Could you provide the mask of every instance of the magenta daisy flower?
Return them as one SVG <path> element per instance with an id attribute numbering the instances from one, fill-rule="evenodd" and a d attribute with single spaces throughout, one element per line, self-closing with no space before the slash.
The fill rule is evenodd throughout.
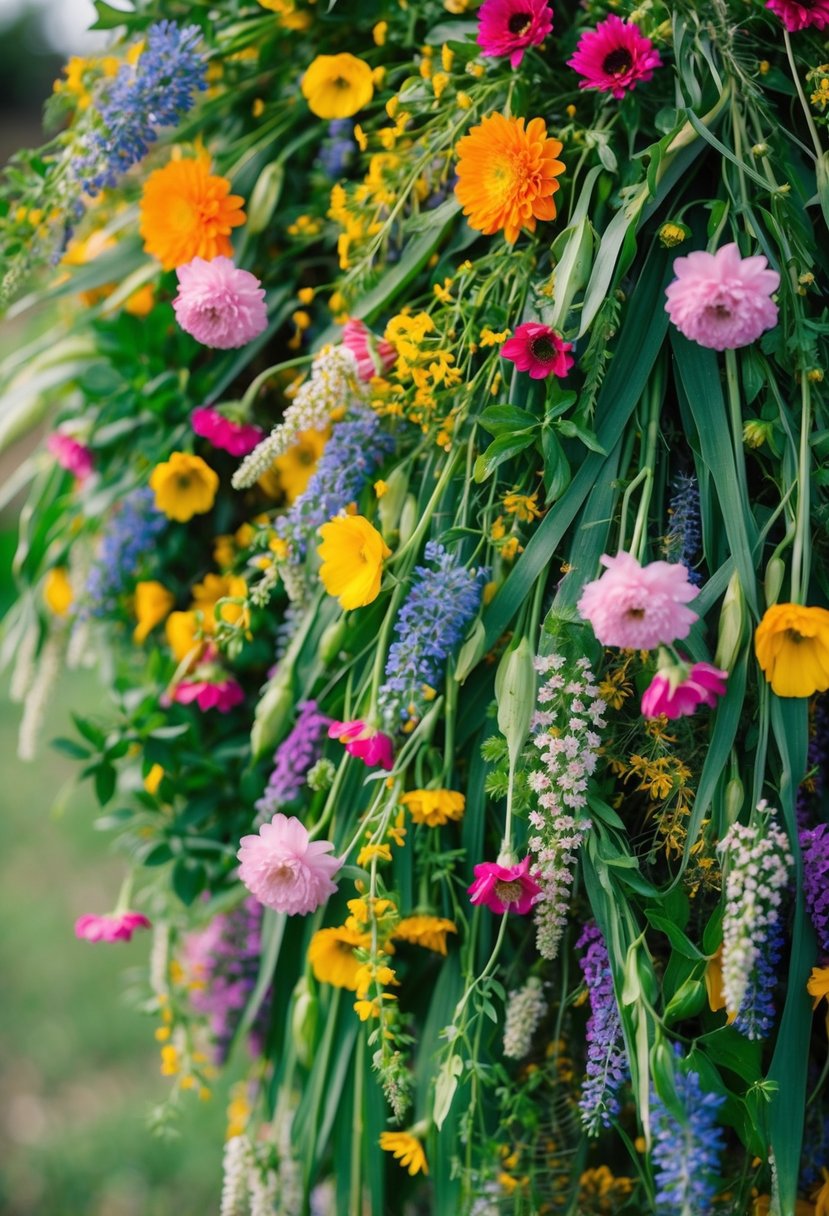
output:
<path id="1" fill-rule="evenodd" d="M 619 100 L 640 82 L 650 81 L 654 69 L 663 65 L 660 56 L 650 40 L 634 24 L 623 21 L 613 13 L 593 30 L 585 31 L 580 38 L 575 53 L 568 63 L 584 80 L 580 82 L 580 88 L 608 92 Z"/>
<path id="2" fill-rule="evenodd" d="M 717 350 L 732 349 L 748 345 L 777 323 L 778 309 L 770 296 L 779 287 L 780 275 L 768 267 L 766 256 L 759 255 L 742 258 L 736 243 L 729 243 L 713 254 L 703 251 L 696 251 L 675 260 L 673 268 L 676 277 L 666 289 L 666 310 L 672 322 L 686 337 L 702 346 Z"/>
<path id="3" fill-rule="evenodd" d="M 766 7 L 775 13 L 789 32 L 796 32 L 809 27 L 814 27 L 822 31 L 829 23 L 829 0 L 767 0 Z"/>
<path id="4" fill-rule="evenodd" d="M 519 371 L 528 371 L 531 378 L 540 379 L 552 375 L 565 377 L 575 361 L 569 353 L 573 344 L 565 342 L 552 328 L 540 323 L 528 322 L 518 326 L 510 339 L 503 344 L 500 350 L 501 356 L 513 362 Z"/>
<path id="5" fill-rule="evenodd" d="M 483 904 L 496 914 L 511 912 L 526 916 L 542 896 L 542 888 L 530 872 L 530 858 L 528 854 L 519 863 L 505 864 L 500 861 L 479 863 L 474 868 L 475 879 L 468 889 L 471 904 Z"/>
<path id="6" fill-rule="evenodd" d="M 477 41 L 485 57 L 509 57 L 512 68 L 518 68 L 527 48 L 541 44 L 553 28 L 553 15 L 548 0 L 485 0 L 479 11 L 479 25 Z"/>

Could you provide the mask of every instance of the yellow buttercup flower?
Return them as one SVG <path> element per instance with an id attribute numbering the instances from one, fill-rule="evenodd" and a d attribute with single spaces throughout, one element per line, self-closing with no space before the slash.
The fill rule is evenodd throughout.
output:
<path id="1" fill-rule="evenodd" d="M 379 532 L 361 515 L 337 516 L 318 530 L 323 542 L 317 548 L 322 561 L 320 577 L 328 594 L 337 597 L 343 610 L 351 610 L 373 603 L 380 591 L 383 561 L 392 554 Z"/>
<path id="2" fill-rule="evenodd" d="M 766 611 L 755 633 L 755 654 L 767 680 L 776 694 L 782 697 L 810 697 L 813 693 L 829 689 L 829 610 L 785 603 L 773 605 Z"/>
<path id="3" fill-rule="evenodd" d="M 408 942 L 432 950 L 445 956 L 447 952 L 447 944 L 446 937 L 448 933 L 457 933 L 456 926 L 452 920 L 426 915 L 418 915 L 401 919 L 392 934 L 394 939 Z"/>
<path id="4" fill-rule="evenodd" d="M 312 62 L 302 78 L 301 89 L 313 114 L 327 120 L 350 118 L 371 101 L 374 90 L 372 71 L 368 64 L 351 54 L 344 52 L 336 55 L 319 55 Z"/>
<path id="5" fill-rule="evenodd" d="M 69 611 L 74 599 L 74 595 L 66 567 L 54 567 L 47 572 L 43 587 L 43 599 L 49 610 L 57 616 L 63 616 Z"/>
<path id="6" fill-rule="evenodd" d="M 152 796 L 156 795 L 166 772 L 160 764 L 154 763 L 146 775 L 143 780 L 143 785 L 146 792 Z"/>
<path id="7" fill-rule="evenodd" d="M 452 820 L 458 820 L 463 816 L 465 808 L 465 797 L 461 792 L 445 789 L 417 789 L 403 795 L 399 801 L 408 809 L 415 824 L 425 824 L 430 827 L 441 826 Z"/>
<path id="8" fill-rule="evenodd" d="M 421 1173 L 428 1175 L 429 1171 L 424 1149 L 418 1138 L 409 1132 L 385 1132 L 381 1134 L 379 1142 L 381 1149 L 392 1153 L 402 1167 L 407 1169 L 411 1176 Z"/>
<path id="9" fill-rule="evenodd" d="M 168 461 L 157 464 L 150 477 L 149 484 L 155 494 L 155 506 L 170 518 L 180 522 L 187 522 L 193 515 L 206 513 L 212 508 L 219 483 L 218 475 L 201 457 L 178 451 L 172 453 Z"/>
<path id="10" fill-rule="evenodd" d="M 371 939 L 370 935 L 345 926 L 321 929 L 314 934 L 308 948 L 308 959 L 317 981 L 356 992 L 358 975 L 361 965 L 354 953 L 355 948 L 369 946 Z"/>
<path id="11" fill-rule="evenodd" d="M 503 500 L 503 505 L 506 512 L 515 515 L 521 522 L 531 522 L 541 516 L 542 512 L 539 508 L 537 492 L 532 495 L 525 495 L 514 491 L 506 495 Z"/>
<path id="12" fill-rule="evenodd" d="M 168 616 L 165 626 L 165 633 L 166 639 L 176 661 L 180 663 L 189 655 L 197 657 L 205 644 L 198 636 L 200 628 L 195 612 L 191 611 L 175 611 Z"/>
<path id="13" fill-rule="evenodd" d="M 133 631 L 133 638 L 136 643 L 142 643 L 154 628 L 165 619 L 173 607 L 176 597 L 157 580 L 138 581 L 135 588 L 134 611 L 138 623 Z"/>

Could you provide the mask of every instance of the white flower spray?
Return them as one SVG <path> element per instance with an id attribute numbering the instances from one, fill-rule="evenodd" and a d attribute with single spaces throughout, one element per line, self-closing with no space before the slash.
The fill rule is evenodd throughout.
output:
<path id="1" fill-rule="evenodd" d="M 531 977 L 523 987 L 510 993 L 507 1007 L 504 1027 L 503 1052 L 507 1058 L 519 1060 L 527 1056 L 531 1050 L 533 1037 L 539 1025 L 547 1012 L 548 1004 L 544 995 L 542 981 L 536 977 Z"/>

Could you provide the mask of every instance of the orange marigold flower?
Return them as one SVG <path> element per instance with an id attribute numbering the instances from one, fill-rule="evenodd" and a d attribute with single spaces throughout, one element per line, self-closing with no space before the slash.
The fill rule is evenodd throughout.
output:
<path id="1" fill-rule="evenodd" d="M 786 603 L 773 605 L 766 611 L 755 633 L 755 651 L 758 662 L 773 690 L 779 697 L 810 697 L 813 693 L 829 689 L 829 611 L 822 608 Z"/>
<path id="2" fill-rule="evenodd" d="M 196 256 L 209 260 L 219 256 L 232 256 L 231 231 L 245 222 L 244 199 L 230 193 L 231 185 L 226 178 L 212 175 L 209 155 L 202 153 L 195 158 L 172 159 L 166 166 L 151 173 L 146 182 L 141 203 L 140 232 L 144 239 L 146 252 L 157 257 L 166 271 L 190 262 Z"/>
<path id="3" fill-rule="evenodd" d="M 537 219 L 550 220 L 557 214 L 553 196 L 559 185 L 557 178 L 566 168 L 557 158 L 563 148 L 561 142 L 548 137 L 544 119 L 512 118 L 496 113 L 486 117 L 458 142 L 457 184 L 455 192 L 471 227 L 490 235 L 502 230 L 508 243 L 514 243 L 523 227 L 534 232 Z"/>

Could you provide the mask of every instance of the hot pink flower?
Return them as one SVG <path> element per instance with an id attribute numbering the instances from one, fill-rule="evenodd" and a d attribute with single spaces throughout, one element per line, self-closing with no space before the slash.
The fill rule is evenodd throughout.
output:
<path id="1" fill-rule="evenodd" d="M 215 708 L 221 713 L 227 713 L 244 700 L 244 693 L 239 683 L 230 677 L 219 681 L 197 680 L 183 680 L 175 688 L 172 695 L 172 701 L 181 704 L 196 703 L 202 713 Z"/>
<path id="2" fill-rule="evenodd" d="M 334 847 L 330 841 L 310 841 L 308 831 L 297 818 L 276 813 L 270 822 L 262 825 L 258 834 L 243 836 L 237 856 L 240 862 L 239 877 L 257 899 L 266 906 L 289 915 L 310 913 L 323 904 L 338 888 L 332 880 L 343 864 L 343 859 L 330 856 Z"/>
<path id="3" fill-rule="evenodd" d="M 614 556 L 603 555 L 600 560 L 607 570 L 600 578 L 585 585 L 577 607 L 582 617 L 589 621 L 597 638 L 603 645 L 631 649 L 652 649 L 661 644 L 667 645 L 687 636 L 698 614 L 684 606 L 698 594 L 698 589 L 689 582 L 687 568 L 680 563 L 656 561 L 644 567 L 630 554 L 622 552 Z"/>
<path id="4" fill-rule="evenodd" d="M 397 359 L 397 353 L 391 343 L 374 335 L 360 319 L 350 319 L 344 326 L 342 337 L 342 345 L 353 354 L 357 362 L 357 368 L 359 379 L 368 383 L 373 377 L 382 375 L 392 367 Z"/>
<path id="5" fill-rule="evenodd" d="M 215 447 L 238 457 L 244 456 L 250 453 L 264 437 L 264 431 L 256 425 L 232 420 L 216 408 L 209 406 L 200 406 L 191 413 L 191 424 L 195 433 L 201 437 L 205 438 Z"/>
<path id="6" fill-rule="evenodd" d="M 529 913 L 543 893 L 539 883 L 529 874 L 530 858 L 526 855 L 520 863 L 508 865 L 486 862 L 480 863 L 474 867 L 475 881 L 467 888 L 471 903 L 484 905 L 497 914 L 512 912 L 522 915 Z"/>
<path id="7" fill-rule="evenodd" d="M 349 722 L 333 721 L 328 729 L 328 736 L 344 744 L 348 753 L 361 759 L 369 767 L 379 766 L 388 771 L 393 768 L 394 761 L 393 742 L 390 737 L 363 720 L 354 720 Z"/>
<path id="8" fill-rule="evenodd" d="M 731 243 L 721 247 L 714 255 L 704 251 L 696 251 L 675 260 L 673 267 L 676 277 L 666 289 L 666 309 L 673 324 L 688 338 L 707 348 L 721 350 L 742 347 L 754 341 L 777 322 L 778 308 L 769 296 L 779 287 L 780 275 L 769 267 L 764 255 L 741 258 L 737 244 Z"/>
<path id="9" fill-rule="evenodd" d="M 527 48 L 540 45 L 551 32 L 553 25 L 553 15 L 548 0 L 485 0 L 479 11 L 479 26 L 477 40 L 484 57 L 509 57 L 512 68 L 518 68 Z"/>
<path id="10" fill-rule="evenodd" d="M 787 30 L 791 32 L 796 32 L 808 27 L 814 27 L 822 31 L 829 23 L 829 0 L 767 0 L 766 7 L 777 15 Z"/>
<path id="11" fill-rule="evenodd" d="M 719 696 L 725 696 L 727 673 L 706 662 L 699 662 L 689 666 L 685 664 L 670 664 L 658 670 L 642 698 L 641 707 L 644 716 L 651 719 L 663 715 L 671 719 L 692 715 L 701 703 L 713 708 Z"/>
<path id="12" fill-rule="evenodd" d="M 660 56 L 649 39 L 633 24 L 622 21 L 617 15 L 612 14 L 593 29 L 583 32 L 573 56 L 567 63 L 585 79 L 580 82 L 579 88 L 611 93 L 615 99 L 620 99 L 639 83 L 649 81 L 655 69 L 662 65 Z"/>
<path id="13" fill-rule="evenodd" d="M 75 921 L 75 933 L 78 938 L 94 942 L 130 941 L 134 931 L 139 928 L 151 928 L 151 922 L 146 916 L 132 911 L 102 915 L 84 914 Z"/>
<path id="14" fill-rule="evenodd" d="M 516 328 L 512 337 L 503 344 L 500 350 L 501 356 L 513 362 L 519 371 L 528 371 L 531 378 L 542 379 L 552 374 L 558 377 L 565 377 L 575 361 L 568 353 L 572 348 L 572 343 L 564 342 L 554 330 L 543 324 L 535 322 L 526 322 Z"/>
<path id="15" fill-rule="evenodd" d="M 244 346 L 267 328 L 267 312 L 264 289 L 254 275 L 235 266 L 230 258 L 220 256 L 208 261 L 199 256 L 176 269 L 180 290 L 172 303 L 179 325 L 199 342 L 212 348 L 229 349 Z"/>
<path id="16" fill-rule="evenodd" d="M 91 451 L 84 445 L 65 433 L 56 430 L 47 438 L 47 450 L 53 455 L 60 466 L 74 475 L 81 482 L 93 472 L 94 464 Z"/>

